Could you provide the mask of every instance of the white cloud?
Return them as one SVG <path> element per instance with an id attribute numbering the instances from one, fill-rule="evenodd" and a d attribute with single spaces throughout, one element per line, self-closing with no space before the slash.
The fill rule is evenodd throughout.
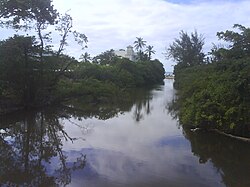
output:
<path id="1" fill-rule="evenodd" d="M 238 23 L 250 27 L 250 19 L 249 15 L 250 1 L 246 0 L 238 1 L 219 0 L 221 1 L 194 0 L 191 4 L 183 0 L 184 3 L 173 3 L 162 0 L 85 0 L 53 0 L 55 7 L 61 12 L 69 11 L 73 18 L 75 29 L 87 35 L 89 42 L 87 51 L 93 56 L 111 48 L 115 49 L 124 48 L 128 45 L 133 43 L 136 37 L 143 37 L 149 44 L 154 46 L 156 53 L 154 57 L 160 59 L 164 64 L 166 71 L 172 70 L 172 64 L 171 60 L 166 60 L 162 53 L 165 52 L 165 48 L 178 36 L 180 30 L 191 32 L 196 29 L 199 33 L 203 33 L 206 39 L 205 51 L 209 51 L 212 42 L 217 42 L 216 32 L 232 28 L 233 24 Z M 67 50 L 68 53 L 77 57 L 83 52 L 77 49 L 75 45 L 70 45 Z"/>

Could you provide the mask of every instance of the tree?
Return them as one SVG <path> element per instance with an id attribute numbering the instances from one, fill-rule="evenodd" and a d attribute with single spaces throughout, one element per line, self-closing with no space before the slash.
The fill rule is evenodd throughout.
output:
<path id="1" fill-rule="evenodd" d="M 57 10 L 53 8 L 52 1 L 50 0 L 35 0 L 37 1 L 31 0 L 1 0 L 0 13 L 0 18 L 2 18 L 1 23 L 14 28 L 17 29 L 23 28 L 27 28 L 31 27 L 32 21 L 36 21 L 37 26 L 38 28 L 42 28 L 46 24 L 44 23 L 54 24 L 56 19 L 58 15 Z"/>
<path id="2" fill-rule="evenodd" d="M 48 26 L 49 25 L 54 25 L 58 16 L 57 10 L 53 8 L 52 1 L 50 0 L 35 0 L 37 1 L 29 0 L 3 0 L 5 1 L 1 1 L 0 12 L 0 18 L 2 18 L 3 19 L 2 24 L 8 27 L 8 26 L 17 29 L 25 28 L 26 29 L 31 29 L 32 27 L 36 28 L 36 29 L 40 43 L 40 50 L 39 54 L 41 63 L 43 60 L 43 53 L 45 40 L 50 38 L 48 37 L 50 33 L 44 34 L 43 35 L 42 30 L 45 30 Z"/>
<path id="3" fill-rule="evenodd" d="M 63 15 L 65 16 L 60 17 L 60 24 L 56 26 L 56 30 L 59 31 L 62 38 L 60 42 L 60 44 L 57 52 L 57 56 L 59 56 L 64 49 L 64 46 L 67 45 L 67 41 L 66 40 L 68 35 L 71 31 L 71 29 L 73 26 L 72 21 L 72 17 L 68 14 Z"/>
<path id="4" fill-rule="evenodd" d="M 0 67 L 1 65 L 0 74 L 1 74 L 0 79 L 5 87 L 5 91 L 10 94 L 8 95 L 11 97 L 15 96 L 15 99 L 19 100 L 19 102 L 22 102 L 25 106 L 33 101 L 38 88 L 40 78 L 37 75 L 38 64 L 37 63 L 38 59 L 36 55 L 39 50 L 39 46 L 37 46 L 34 37 L 29 37 L 19 36 L 15 35 L 15 36 L 8 39 L 0 42 Z"/>
<path id="5" fill-rule="evenodd" d="M 175 69 L 175 81 L 174 85 L 176 90 L 178 90 L 177 106 L 179 119 L 181 124 L 198 126 L 199 128 L 210 129 L 217 129 L 223 132 L 242 136 L 249 137 L 249 125 L 250 101 L 249 97 L 250 91 L 250 68 L 248 51 L 249 43 L 249 30 L 243 26 L 237 25 L 236 26 L 242 32 L 238 33 L 232 31 L 228 31 L 217 33 L 220 39 L 231 42 L 231 46 L 229 48 L 225 48 L 222 46 L 215 46 L 212 48 L 210 64 L 188 66 L 185 64 L 187 68 L 183 68 Z"/>
<path id="6" fill-rule="evenodd" d="M 146 41 L 144 41 L 142 37 L 135 37 L 138 39 L 135 41 L 134 42 L 135 49 L 138 51 L 139 56 L 139 60 L 142 60 L 143 56 L 143 51 L 142 50 L 146 45 Z"/>
<path id="7" fill-rule="evenodd" d="M 68 45 L 67 39 L 70 33 L 72 33 L 75 40 L 84 50 L 87 47 L 86 44 L 88 41 L 88 40 L 85 34 L 80 33 L 76 31 L 72 31 L 73 25 L 73 20 L 71 16 L 69 14 L 65 13 L 65 15 L 59 15 L 59 19 L 57 25 L 56 24 L 56 29 L 60 34 L 61 38 L 59 47 L 56 53 L 56 55 L 57 59 L 54 60 L 61 61 L 62 63 L 62 59 L 66 59 L 64 58 L 60 58 L 61 56 L 63 57 L 66 55 L 62 54 L 62 53 L 67 45 Z M 57 76 L 54 82 L 56 82 L 58 79 L 67 69 L 74 61 L 70 60 L 69 61 L 67 60 L 68 61 L 63 61 L 63 62 L 67 62 L 64 67 L 60 68 L 60 72 Z"/>
<path id="8" fill-rule="evenodd" d="M 94 63 L 104 65 L 108 64 L 112 64 L 115 63 L 115 58 L 116 56 L 113 49 L 109 49 L 111 50 L 108 50 L 94 57 L 93 60 Z"/>
<path id="9" fill-rule="evenodd" d="M 80 59 L 84 62 L 90 62 L 91 58 L 89 53 L 87 52 L 85 52 L 85 53 L 81 55 Z"/>
<path id="10" fill-rule="evenodd" d="M 0 23 L 2 26 L 11 27 L 17 29 L 30 29 L 34 28 L 38 35 L 38 39 L 40 43 L 40 50 L 39 55 L 42 68 L 43 68 L 43 54 L 46 50 L 50 49 L 50 45 L 46 45 L 46 42 L 51 42 L 52 38 L 50 37 L 51 32 L 43 33 L 49 25 L 56 25 L 56 29 L 60 34 L 62 38 L 57 52 L 58 57 L 64 49 L 67 44 L 67 38 L 70 32 L 74 37 L 76 42 L 82 46 L 82 48 L 86 48 L 87 37 L 83 34 L 76 31 L 72 31 L 72 18 L 69 14 L 61 15 L 59 14 L 52 4 L 52 0 L 5 0 L 1 1 L 0 12 L 0 19 L 1 17 Z"/>
<path id="11" fill-rule="evenodd" d="M 67 38 L 71 32 L 76 42 L 84 48 L 86 47 L 87 37 L 83 34 L 76 31 L 73 31 L 72 18 L 69 14 L 61 15 L 59 14 L 52 4 L 52 0 L 2 0 L 0 5 L 0 26 L 10 27 L 16 29 L 24 29 L 25 32 L 28 29 L 34 29 L 37 33 L 37 37 L 32 37 L 34 40 L 31 46 L 29 47 L 37 49 L 28 54 L 23 52 L 14 53 L 15 45 L 8 48 L 9 52 L 8 54 L 10 57 L 15 56 L 18 58 L 11 58 L 8 63 L 8 68 L 12 64 L 23 65 L 32 60 L 32 64 L 36 67 L 27 70 L 28 66 L 22 67 L 17 75 L 19 75 L 20 80 L 22 80 L 21 72 L 32 72 L 33 77 L 37 84 L 34 85 L 34 88 L 38 87 L 35 93 L 34 98 L 39 98 L 39 103 L 35 104 L 48 104 L 51 93 L 55 88 L 60 76 L 64 74 L 66 69 L 75 61 L 74 59 L 64 58 L 66 56 L 62 53 L 67 43 Z M 49 44 L 52 40 L 51 33 L 47 31 L 48 26 L 55 26 L 55 30 L 59 32 L 61 38 L 58 50 L 54 53 Z M 65 66 L 57 69 L 57 73 L 55 73 L 55 64 L 60 64 Z M 18 41 L 19 37 L 15 37 L 11 40 L 5 42 L 9 43 L 12 41 Z M 13 74 L 17 68 L 13 67 L 11 70 Z M 19 50 L 26 49 L 22 44 Z M 29 96 L 31 106 L 33 100 Z M 48 64 L 51 60 L 52 58 L 53 60 L 52 64 Z M 6 58 L 4 54 L 2 58 Z M 3 63 L 8 62 L 4 60 Z M 32 58 L 28 57 L 32 55 Z M 18 76 L 16 76 L 18 80 Z"/>
<path id="12" fill-rule="evenodd" d="M 171 44 L 167 50 L 166 55 L 167 58 L 171 58 L 175 60 L 178 63 L 179 67 L 185 67 L 197 65 L 202 64 L 204 61 L 204 56 L 205 56 L 202 50 L 204 43 L 204 38 L 202 35 L 198 35 L 197 31 L 196 31 L 189 36 L 186 32 L 182 31 L 180 33 L 180 38 L 178 39 L 176 38 L 174 42 Z"/>
<path id="13" fill-rule="evenodd" d="M 148 60 L 151 60 L 151 55 L 154 54 L 155 54 L 155 50 L 153 50 L 153 46 L 149 45 L 146 47 L 146 51 L 145 51 L 148 56 Z"/>
<path id="14" fill-rule="evenodd" d="M 236 32 L 227 30 L 224 32 L 218 32 L 217 35 L 219 39 L 232 43 L 227 51 L 227 58 L 233 58 L 237 59 L 245 57 L 250 57 L 250 28 L 247 28 L 239 24 L 236 24 L 232 27 L 237 29 L 241 32 Z"/>
<path id="15" fill-rule="evenodd" d="M 226 49 L 221 45 L 217 45 L 213 44 L 213 46 L 210 52 L 208 52 L 208 63 L 212 63 L 219 62 L 226 58 L 227 54 L 227 49 Z"/>

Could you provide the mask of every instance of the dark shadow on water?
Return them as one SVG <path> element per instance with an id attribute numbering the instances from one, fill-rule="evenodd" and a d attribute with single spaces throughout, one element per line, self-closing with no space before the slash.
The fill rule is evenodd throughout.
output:
<path id="1" fill-rule="evenodd" d="M 74 172 L 78 172 L 84 168 L 87 161 L 86 157 L 84 153 L 78 153 L 74 161 L 68 159 L 68 153 L 63 151 L 63 141 L 70 141 L 73 143 L 77 138 L 69 136 L 64 129 L 64 125 L 60 121 L 67 120 L 73 125 L 79 126 L 75 122 L 70 120 L 73 118 L 80 120 L 91 118 L 96 118 L 102 120 L 112 118 L 127 111 L 135 110 L 134 117 L 137 122 L 143 118 L 142 111 L 144 108 L 146 116 L 151 113 L 150 101 L 152 98 L 150 90 L 140 90 L 136 89 L 123 96 L 124 98 L 118 101 L 111 101 L 108 103 L 98 103 L 92 104 L 84 102 L 79 98 L 68 101 L 61 106 L 51 107 L 35 111 L 24 111 L 4 116 L 0 116 L 0 185 L 11 186 L 64 186 L 71 183 L 71 177 Z M 81 126 L 79 128 L 85 128 Z"/>
<path id="2" fill-rule="evenodd" d="M 137 123 L 142 119 L 143 119 L 144 115 L 150 115 L 152 108 L 150 104 L 152 97 L 151 89 L 132 89 L 128 92 L 124 92 L 124 95 L 121 95 L 119 100 L 114 100 L 110 98 L 109 102 L 101 103 L 90 103 L 84 102 L 84 99 L 80 97 L 75 99 L 72 99 L 64 103 L 63 108 L 65 111 L 66 116 L 69 114 L 75 117 L 80 117 L 85 119 L 93 117 L 102 120 L 106 120 L 112 118 L 129 111 L 134 110 L 134 115 L 133 117 Z"/>
<path id="3" fill-rule="evenodd" d="M 232 187 L 246 187 L 250 186 L 250 144 L 226 137 L 212 132 L 202 131 L 197 131 L 193 132 L 190 127 L 179 124 L 183 130 L 183 134 L 186 139 L 190 141 L 191 145 L 191 150 L 194 155 L 199 158 L 199 163 L 204 164 L 208 162 L 211 162 L 221 176 L 223 182 L 225 186 Z M 174 118 L 172 119 L 178 119 L 178 103 L 176 103 L 176 99 L 173 99 L 173 101 L 168 103 L 166 107 L 168 109 L 168 113 Z"/>
<path id="4" fill-rule="evenodd" d="M 192 149 L 193 154 L 198 157 L 201 164 L 211 161 L 221 175 L 224 184 L 229 187 L 245 187 L 250 186 L 250 144 L 242 142 L 220 135 L 212 133 L 206 132 L 193 132 L 187 129 L 184 132 L 186 138 L 190 141 Z"/>
<path id="5" fill-rule="evenodd" d="M 71 173 L 76 170 L 83 169 L 86 162 L 86 156 L 80 153 L 78 157 L 74 162 L 67 161 L 67 155 L 62 150 L 62 139 L 73 141 L 73 138 L 69 137 L 63 126 L 59 121 L 60 114 L 45 109 L 45 111 L 21 112 L 11 116 L 1 117 L 0 126 L 1 126 L 0 141 L 0 184 L 8 186 L 64 186 L 70 183 L 71 179 Z M 55 159 L 56 167 L 50 169 L 51 162 L 52 158 Z"/>

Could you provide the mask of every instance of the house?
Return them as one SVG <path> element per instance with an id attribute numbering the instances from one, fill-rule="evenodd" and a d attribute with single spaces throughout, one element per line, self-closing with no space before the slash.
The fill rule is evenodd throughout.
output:
<path id="1" fill-rule="evenodd" d="M 130 44 L 127 48 L 127 50 L 122 49 L 118 50 L 116 50 L 114 51 L 115 55 L 119 56 L 117 57 L 127 58 L 132 61 L 135 61 L 135 56 L 136 56 L 132 46 Z"/>

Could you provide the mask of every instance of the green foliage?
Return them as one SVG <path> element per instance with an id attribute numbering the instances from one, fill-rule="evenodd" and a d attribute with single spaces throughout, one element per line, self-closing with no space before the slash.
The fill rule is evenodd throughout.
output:
<path id="1" fill-rule="evenodd" d="M 90 78 L 88 79 L 83 79 L 78 81 L 74 81 L 66 79 L 60 80 L 58 84 L 58 88 L 56 93 L 56 97 L 61 100 L 62 99 L 78 96 L 85 96 L 86 99 L 87 97 L 88 102 L 103 102 L 108 101 L 109 98 L 114 97 L 118 97 L 118 93 L 120 93 L 119 88 L 115 85 L 112 83 L 98 80 L 96 79 Z"/>
<path id="2" fill-rule="evenodd" d="M 53 93 L 59 79 L 62 75 L 70 75 L 68 72 L 73 70 L 68 68 L 77 61 L 72 58 L 62 53 L 66 45 L 68 45 L 67 38 L 70 33 L 73 34 L 75 41 L 84 48 L 86 47 L 87 37 L 83 34 L 72 30 L 72 17 L 67 14 L 63 16 L 59 14 L 52 4 L 52 0 L 2 0 L 0 5 L 0 26 L 11 27 L 15 29 L 24 29 L 25 32 L 28 29 L 34 29 L 37 34 L 37 37 L 31 37 L 15 36 L 0 42 L 0 53 L 1 51 L 0 62 L 1 65 L 0 70 L 0 94 L 2 98 L 11 100 L 26 107 L 49 104 L 54 98 Z M 51 32 L 45 33 L 48 26 L 52 26 L 56 24 L 55 29 L 60 34 L 61 38 L 57 52 L 52 51 L 51 46 L 47 44 L 52 41 Z"/>
<path id="3" fill-rule="evenodd" d="M 216 59 L 213 63 L 183 68 L 175 68 L 175 83 L 174 85 L 177 90 L 180 122 L 185 125 L 187 124 L 196 126 L 207 129 L 214 128 L 230 133 L 238 135 L 250 137 L 249 131 L 250 123 L 249 124 L 250 104 L 250 58 L 246 55 L 240 56 L 237 54 L 244 54 L 246 49 L 241 47 L 241 46 L 245 44 L 240 43 L 232 45 L 234 46 L 230 49 L 223 49 L 227 52 L 226 57 Z M 227 31 L 224 33 L 220 33 L 220 36 L 226 37 L 226 41 L 231 40 L 227 38 L 234 36 L 240 37 L 242 35 Z M 246 41 L 240 40 L 244 43 Z"/>
<path id="4" fill-rule="evenodd" d="M 146 45 L 146 41 L 144 41 L 142 37 L 136 37 L 137 40 L 134 42 L 136 50 L 138 51 L 143 49 Z"/>
<path id="5" fill-rule="evenodd" d="M 42 24 L 48 23 L 53 25 L 58 15 L 57 11 L 56 11 L 51 3 L 53 1 L 49 0 L 1 0 L 0 9 L 0 16 L 3 20 L 2 22 L 7 25 L 11 26 L 15 28 L 27 27 L 28 24 L 33 21 L 37 21 L 37 23 Z"/>
<path id="6" fill-rule="evenodd" d="M 148 56 L 148 60 L 151 60 L 151 55 L 154 54 L 155 54 L 155 50 L 153 50 L 153 46 L 149 45 L 147 46 L 145 51 Z"/>
<path id="7" fill-rule="evenodd" d="M 228 31 L 228 30 L 224 32 L 218 32 L 217 35 L 219 38 L 228 42 L 230 42 L 230 45 L 228 49 L 224 49 L 224 59 L 237 59 L 246 57 L 250 57 L 250 29 L 238 24 L 235 24 L 233 28 L 237 29 L 241 32 Z M 219 48 L 219 50 L 222 50 L 222 48 Z"/>
<path id="8" fill-rule="evenodd" d="M 241 135 L 246 135 L 245 130 L 249 124 L 250 102 L 249 98 L 250 90 L 250 74 L 245 72 L 250 72 L 250 68 L 249 59 L 239 61 L 232 61 L 232 63 L 228 64 L 225 70 L 218 69 L 217 63 L 194 68 L 185 69 L 177 74 L 176 84 L 178 84 L 178 90 L 179 102 L 181 103 L 180 112 L 180 121 L 184 124 L 190 124 L 205 128 L 216 128 L 224 131 Z M 184 79 L 177 76 L 186 77 Z"/>
<path id="9" fill-rule="evenodd" d="M 56 78 L 60 72 L 57 72 L 61 69 L 67 64 L 76 62 L 75 60 L 65 55 L 58 57 L 52 53 L 48 53 L 48 56 L 44 56 L 44 62 L 41 63 L 39 59 L 39 55 L 40 48 L 35 41 L 35 37 L 27 37 L 15 35 L 15 36 L 8 39 L 0 42 L 0 55 L 0 95 L 4 98 L 14 100 L 15 103 L 20 104 L 26 107 L 37 105 L 43 105 L 47 104 L 51 101 L 53 97 L 52 92 L 57 82 Z"/>
<path id="10" fill-rule="evenodd" d="M 82 60 L 82 62 L 90 62 L 91 60 L 90 54 L 86 52 L 85 53 L 81 55 L 80 60 Z"/>
<path id="11" fill-rule="evenodd" d="M 135 63 L 127 59 L 120 59 L 118 58 L 114 65 L 101 65 L 90 63 L 80 63 L 75 67 L 73 72 L 69 72 L 67 76 L 69 78 L 61 79 L 57 87 L 56 97 L 60 99 L 77 96 L 84 96 L 86 100 L 96 103 L 103 102 L 109 102 L 110 98 L 119 100 L 121 95 L 126 94 L 126 90 L 130 90 L 132 88 L 142 86 L 148 86 L 162 82 L 164 78 L 164 71 L 163 66 L 158 60 L 146 62 L 141 62 Z"/>
<path id="12" fill-rule="evenodd" d="M 115 54 L 113 49 L 109 50 L 108 50 L 93 58 L 93 63 L 103 65 L 109 64 L 113 64 L 115 63 L 117 58 Z"/>
<path id="13" fill-rule="evenodd" d="M 62 54 L 66 45 L 68 45 L 67 38 L 70 33 L 72 33 L 76 42 L 84 48 L 88 38 L 83 34 L 76 31 L 72 31 L 72 17 L 67 14 L 61 16 L 53 6 L 51 0 L 2 0 L 0 8 L 0 22 L 1 26 L 12 27 L 18 29 L 34 29 L 37 33 L 37 37 L 33 37 L 15 36 L 0 42 L 0 99 L 13 100 L 17 103 L 25 107 L 29 107 L 45 105 L 49 104 L 53 101 L 68 97 L 82 95 L 90 96 L 96 101 L 103 100 L 117 95 L 118 91 L 133 87 L 150 85 L 162 82 L 164 75 L 164 70 L 162 64 L 158 61 L 141 61 L 145 58 L 140 58 L 141 62 L 135 63 L 127 59 L 120 59 L 114 54 L 114 50 L 107 51 L 95 57 L 92 64 L 88 62 L 90 58 L 87 53 L 83 56 L 84 62 L 79 63 L 73 58 L 66 55 Z M 52 51 L 51 46 L 46 44 L 52 40 L 50 36 L 51 32 L 44 33 L 48 27 L 55 24 L 55 29 L 61 36 L 59 47 L 57 51 Z M 140 50 L 144 47 L 145 43 L 142 38 L 138 38 L 138 46 Z M 150 53 L 153 53 L 151 46 Z M 141 53 L 147 58 L 145 54 Z"/>
<path id="14" fill-rule="evenodd" d="M 134 41 L 134 45 L 137 52 L 138 50 L 138 55 L 139 59 L 137 60 L 147 60 L 147 58 L 143 52 L 143 50 L 142 50 L 146 45 L 146 41 L 144 41 L 142 37 L 136 37 L 136 39 L 138 40 Z"/>
<path id="15" fill-rule="evenodd" d="M 29 37 L 19 36 L 15 35 L 15 36 L 4 41 L 0 41 L 0 79 L 2 84 L 1 87 L 5 89 L 5 95 L 11 97 L 18 96 L 20 100 L 33 100 L 30 98 L 34 97 L 36 85 L 35 74 L 38 74 L 33 70 L 37 70 L 39 66 L 36 62 L 36 56 L 33 55 L 39 50 L 35 45 L 35 37 Z"/>
<path id="16" fill-rule="evenodd" d="M 92 78 L 102 81 L 106 81 L 111 82 L 118 86 L 118 87 L 123 89 L 138 86 L 152 85 L 153 84 L 161 83 L 164 78 L 164 69 L 162 64 L 157 60 L 154 61 L 140 62 L 135 63 L 127 59 L 121 59 L 117 58 L 114 65 L 100 65 L 88 63 L 81 63 L 74 73 L 74 79 L 79 80 L 81 79 Z"/>
<path id="17" fill-rule="evenodd" d="M 183 68 L 191 66 L 198 65 L 202 64 L 204 61 L 204 56 L 205 56 L 202 50 L 204 43 L 204 39 L 202 35 L 198 35 L 196 31 L 189 36 L 186 32 L 182 31 L 180 33 L 180 38 L 175 40 L 169 47 L 167 50 L 166 55 L 167 58 L 171 58 L 175 60 L 178 64 L 177 64 L 179 68 Z"/>

